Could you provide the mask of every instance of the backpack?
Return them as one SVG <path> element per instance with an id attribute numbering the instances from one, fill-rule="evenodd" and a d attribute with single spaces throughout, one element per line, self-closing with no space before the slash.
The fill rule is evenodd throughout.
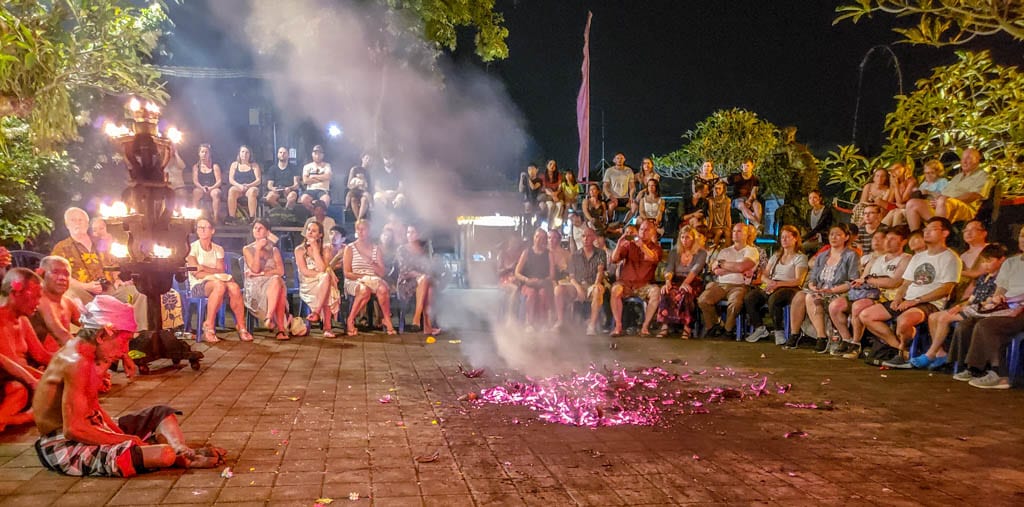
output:
<path id="1" fill-rule="evenodd" d="M 877 339 L 873 341 L 871 348 L 868 351 L 864 360 L 867 365 L 874 366 L 882 366 L 883 362 L 895 359 L 899 352 L 897 349 L 886 344 L 881 340 Z"/>

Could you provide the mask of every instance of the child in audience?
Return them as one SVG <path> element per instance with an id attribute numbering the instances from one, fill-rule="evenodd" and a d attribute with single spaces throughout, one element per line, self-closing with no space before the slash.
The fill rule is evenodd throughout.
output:
<path id="1" fill-rule="evenodd" d="M 714 248 L 724 243 L 728 238 L 728 231 L 732 230 L 731 202 L 726 193 L 726 183 L 721 180 L 715 183 L 712 197 L 708 200 L 709 220 L 709 225 L 711 232 L 711 238 L 709 245 Z"/>

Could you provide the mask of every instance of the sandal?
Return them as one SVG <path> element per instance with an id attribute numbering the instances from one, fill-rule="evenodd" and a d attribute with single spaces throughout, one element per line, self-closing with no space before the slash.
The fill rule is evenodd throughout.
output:
<path id="1" fill-rule="evenodd" d="M 387 329 L 386 334 L 389 335 L 396 335 L 399 333 L 393 328 L 389 328 L 391 329 Z"/>
<path id="2" fill-rule="evenodd" d="M 648 330 L 641 330 L 638 334 L 638 336 L 643 337 L 650 337 L 651 335 L 650 331 Z"/>
<path id="3" fill-rule="evenodd" d="M 253 341 L 253 337 L 251 333 L 249 331 L 245 330 L 240 330 L 238 331 L 239 339 L 244 342 L 249 342 Z"/>
<path id="4" fill-rule="evenodd" d="M 205 328 L 205 326 L 202 330 L 202 338 L 204 342 L 211 343 L 216 343 L 220 341 L 217 336 L 214 328 Z"/>
<path id="5" fill-rule="evenodd" d="M 351 337 L 353 336 L 357 336 L 358 334 L 357 328 L 354 326 L 352 326 L 347 328 L 346 335 Z"/>
<path id="6" fill-rule="evenodd" d="M 318 313 L 311 313 L 311 314 L 307 316 L 307 321 L 311 324 L 313 324 L 319 322 L 319 317 Z"/>
<path id="7" fill-rule="evenodd" d="M 667 327 L 663 327 L 656 335 L 658 338 L 662 338 L 666 337 L 669 333 L 669 331 Z"/>
<path id="8" fill-rule="evenodd" d="M 290 340 L 290 338 L 286 332 L 284 331 L 278 331 L 275 336 L 276 339 L 280 341 L 285 341 Z"/>
<path id="9" fill-rule="evenodd" d="M 443 332 L 442 328 L 432 328 L 431 330 L 431 334 L 436 335 L 442 334 Z"/>
<path id="10" fill-rule="evenodd" d="M 328 330 L 323 332 L 323 337 L 326 338 L 334 338 L 337 336 L 330 330 Z"/>

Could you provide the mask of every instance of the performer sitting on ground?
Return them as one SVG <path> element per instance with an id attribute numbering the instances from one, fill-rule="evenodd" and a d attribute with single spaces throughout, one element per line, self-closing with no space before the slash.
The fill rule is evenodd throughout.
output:
<path id="1" fill-rule="evenodd" d="M 42 295 L 38 308 L 30 317 L 35 332 L 45 349 L 51 353 L 55 352 L 68 341 L 72 338 L 71 323 L 78 323 L 79 315 L 78 307 L 66 293 L 69 287 L 70 271 L 70 264 L 65 258 L 57 256 L 48 256 L 41 259 L 38 273 L 42 278 Z"/>
<path id="2" fill-rule="evenodd" d="M 189 468 L 212 468 L 224 463 L 225 450 L 211 446 L 194 449 L 187 446 L 175 414 L 181 414 L 167 405 L 157 405 L 113 419 L 100 405 L 98 399 L 99 380 L 103 371 L 127 352 L 129 340 L 137 328 L 132 307 L 108 296 L 100 295 L 85 307 L 82 317 L 83 329 L 59 351 L 41 379 L 32 403 L 36 426 L 41 436 L 34 444 L 41 463 L 50 470 L 73 476 L 89 475 L 131 477 L 143 472 L 174 466 Z"/>
<path id="3" fill-rule="evenodd" d="M 29 364 L 28 355 L 44 366 L 50 361 L 50 357 L 39 343 L 26 317 L 34 312 L 39 302 L 41 290 L 39 277 L 30 270 L 23 268 L 12 268 L 7 272 L 0 287 L 0 385 L 3 389 L 0 404 L 0 432 L 8 425 L 26 424 L 32 420 L 31 412 L 26 410 L 30 391 L 35 389 L 42 372 Z"/>

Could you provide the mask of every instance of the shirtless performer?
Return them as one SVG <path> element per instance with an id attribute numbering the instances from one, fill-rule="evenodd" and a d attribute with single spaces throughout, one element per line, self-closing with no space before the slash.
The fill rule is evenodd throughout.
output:
<path id="1" fill-rule="evenodd" d="M 131 477 L 143 472 L 174 466 L 189 468 L 212 468 L 224 463 L 225 450 L 211 446 L 194 449 L 187 446 L 175 414 L 181 414 L 167 405 L 157 405 L 113 419 L 98 403 L 98 390 L 102 375 L 112 362 L 126 354 L 129 340 L 137 327 L 132 306 L 120 302 L 111 296 L 99 295 L 84 308 L 81 320 L 83 326 L 78 335 L 58 351 L 39 383 L 32 404 L 36 425 L 41 437 L 35 444 L 40 461 L 48 469 L 72 476 L 108 476 Z"/>
<path id="2" fill-rule="evenodd" d="M 3 390 L 3 397 L 0 401 L 0 431 L 8 425 L 16 425 L 31 422 L 32 416 L 27 407 L 30 391 L 35 389 L 42 372 L 28 364 L 28 355 L 41 365 L 47 364 L 50 358 L 35 336 L 26 317 L 34 312 L 39 302 L 41 290 L 39 277 L 30 270 L 22 268 L 12 268 L 6 274 L 0 287 L 0 384 Z"/>

